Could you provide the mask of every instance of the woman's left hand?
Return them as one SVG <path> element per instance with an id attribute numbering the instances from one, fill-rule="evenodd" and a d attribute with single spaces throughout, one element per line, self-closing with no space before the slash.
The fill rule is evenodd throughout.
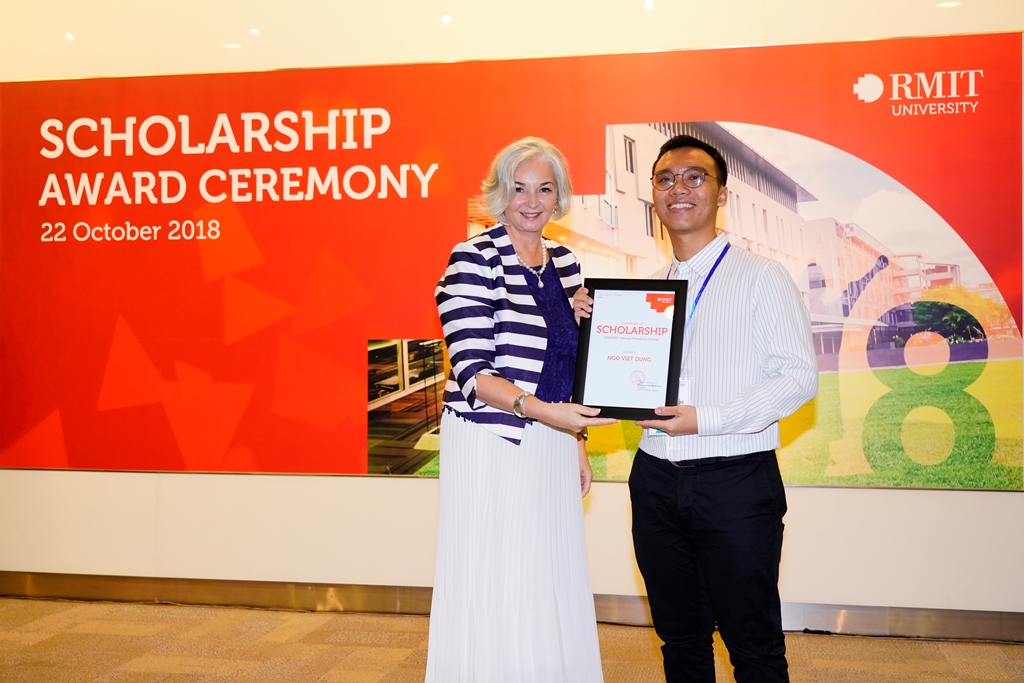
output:
<path id="1" fill-rule="evenodd" d="M 578 437 L 580 475 L 581 493 L 581 497 L 585 497 L 590 491 L 593 475 L 586 449 L 586 443 L 584 439 Z"/>
<path id="2" fill-rule="evenodd" d="M 618 422 L 613 418 L 599 418 L 600 409 L 589 407 L 574 403 L 547 403 L 531 395 L 526 400 L 524 406 L 525 414 L 546 424 L 556 428 L 578 433 L 589 427 L 607 426 Z"/>

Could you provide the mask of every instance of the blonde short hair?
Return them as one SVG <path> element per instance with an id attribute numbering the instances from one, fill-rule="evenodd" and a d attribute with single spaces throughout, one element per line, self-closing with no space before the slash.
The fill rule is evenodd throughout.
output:
<path id="1" fill-rule="evenodd" d="M 483 182 L 481 188 L 484 199 L 484 209 L 487 215 L 497 220 L 501 220 L 502 216 L 515 197 L 515 187 L 514 174 L 522 163 L 534 160 L 542 160 L 548 162 L 555 180 L 557 204 L 551 218 L 557 219 L 567 214 L 570 210 L 572 198 L 572 188 L 566 160 L 558 149 L 543 139 L 536 137 L 524 137 L 508 146 L 499 153 L 492 162 L 488 175 Z"/>

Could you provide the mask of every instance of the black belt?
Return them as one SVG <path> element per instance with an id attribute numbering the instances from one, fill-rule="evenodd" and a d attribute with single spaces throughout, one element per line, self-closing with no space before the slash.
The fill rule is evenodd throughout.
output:
<path id="1" fill-rule="evenodd" d="M 677 469 L 694 469 L 726 465 L 746 459 L 775 456 L 775 451 L 772 450 L 732 456 L 724 456 L 700 458 L 691 460 L 676 461 L 672 461 L 648 455 L 656 460 L 661 460 L 666 463 Z"/>

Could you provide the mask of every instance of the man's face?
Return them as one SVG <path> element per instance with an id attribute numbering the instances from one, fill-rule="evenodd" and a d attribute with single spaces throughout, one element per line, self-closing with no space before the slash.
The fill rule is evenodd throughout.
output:
<path id="1" fill-rule="evenodd" d="M 688 169 L 697 169 L 711 174 L 698 189 L 686 187 L 678 176 L 672 187 L 663 191 L 652 188 L 654 206 L 659 217 L 666 229 L 675 234 L 707 234 L 714 238 L 718 208 L 726 205 L 728 190 L 716 180 L 717 170 L 714 161 L 705 151 L 696 148 L 684 147 L 668 151 L 656 164 L 655 174 L 666 171 L 676 174 L 682 174 Z"/>

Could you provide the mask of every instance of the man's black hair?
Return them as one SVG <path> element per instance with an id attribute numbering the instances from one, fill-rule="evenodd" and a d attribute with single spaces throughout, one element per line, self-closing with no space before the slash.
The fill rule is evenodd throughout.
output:
<path id="1" fill-rule="evenodd" d="M 717 177 L 721 186 L 725 186 L 727 179 L 727 164 L 721 153 L 713 146 L 695 137 L 688 135 L 678 135 L 666 141 L 661 147 L 652 167 L 652 177 L 659 161 L 665 154 L 675 149 L 684 148 L 696 148 L 705 151 L 715 162 L 717 173 Z"/>

